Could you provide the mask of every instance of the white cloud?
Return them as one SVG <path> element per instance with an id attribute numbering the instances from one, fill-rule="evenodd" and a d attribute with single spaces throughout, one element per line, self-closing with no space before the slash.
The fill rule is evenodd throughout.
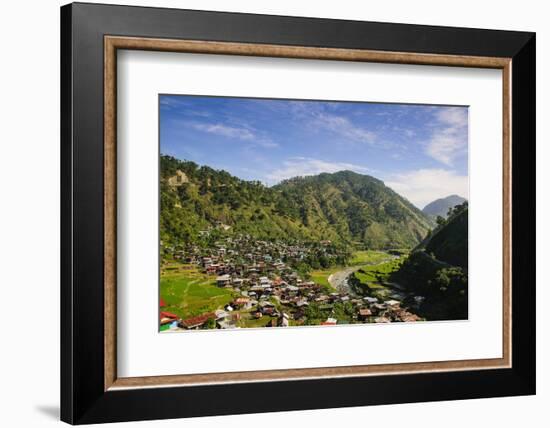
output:
<path id="1" fill-rule="evenodd" d="M 171 97 L 167 97 L 163 96 L 160 100 L 160 104 L 165 108 L 169 109 L 183 107 L 188 107 L 189 105 L 190 104 L 180 99 L 178 99 Z"/>
<path id="2" fill-rule="evenodd" d="M 253 140 L 255 137 L 254 133 L 248 129 L 243 127 L 235 127 L 229 126 L 219 123 L 208 123 L 192 122 L 188 122 L 188 124 L 195 129 L 201 131 L 230 138 L 235 138 L 243 140 Z"/>
<path id="3" fill-rule="evenodd" d="M 186 126 L 189 126 L 199 131 L 217 135 L 227 138 L 232 138 L 250 142 L 253 146 L 257 146 L 265 148 L 274 148 L 279 147 L 279 144 L 269 139 L 257 134 L 253 128 L 244 126 L 233 126 L 220 123 L 210 123 L 186 121 L 182 123 Z"/>
<path id="4" fill-rule="evenodd" d="M 354 125 L 350 120 L 345 117 L 332 114 L 321 113 L 317 115 L 317 125 L 330 131 L 340 135 L 352 141 L 370 144 L 374 143 L 376 139 L 376 134 L 373 132 L 361 127 Z"/>
<path id="5" fill-rule="evenodd" d="M 468 199 L 468 176 L 456 175 L 456 172 L 443 169 L 421 169 L 414 171 L 392 175 L 385 180 L 385 184 L 404 197 L 421 209 L 426 205 L 436 199 L 445 197 L 453 194 L 457 194 Z"/>
<path id="6" fill-rule="evenodd" d="M 463 147 L 464 143 L 454 135 L 447 135 L 444 133 L 433 135 L 426 149 L 427 154 L 438 161 L 448 166 L 452 166 L 454 159 L 457 154 Z"/>
<path id="7" fill-rule="evenodd" d="M 360 173 L 365 173 L 370 172 L 368 168 L 358 165 L 342 162 L 329 162 L 318 159 L 302 157 L 293 157 L 283 162 L 283 166 L 266 174 L 265 178 L 268 183 L 277 183 L 283 180 L 299 176 L 303 176 L 316 175 L 324 172 L 328 173 L 332 173 L 344 170 L 351 170 Z"/>
<path id="8" fill-rule="evenodd" d="M 305 102 L 293 102 L 289 105 L 290 111 L 294 117 L 305 123 L 313 129 L 318 130 L 325 130 L 341 136 L 350 141 L 372 145 L 377 143 L 377 134 L 371 130 L 355 124 L 346 117 L 330 112 L 339 108 L 339 103 L 332 103 L 326 102 L 321 105 L 317 103 Z"/>
<path id="9" fill-rule="evenodd" d="M 462 127 L 467 126 L 468 118 L 467 109 L 463 107 L 448 107 L 437 111 L 436 116 L 439 121 L 450 126 L 457 127 Z"/>
<path id="10" fill-rule="evenodd" d="M 255 142 L 258 146 L 265 148 L 275 148 L 279 147 L 279 144 L 268 139 L 263 139 L 259 138 L 261 139 L 256 139 Z"/>
<path id="11" fill-rule="evenodd" d="M 464 153 L 467 149 L 468 135 L 467 131 L 468 121 L 468 113 L 466 108 L 460 107 L 450 107 L 438 109 L 435 115 L 436 121 L 436 126 L 426 147 L 426 153 L 434 159 L 448 166 L 452 166 L 456 157 Z"/>

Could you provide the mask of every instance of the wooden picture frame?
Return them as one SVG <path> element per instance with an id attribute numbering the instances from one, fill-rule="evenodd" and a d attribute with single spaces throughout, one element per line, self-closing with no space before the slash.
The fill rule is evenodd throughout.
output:
<path id="1" fill-rule="evenodd" d="M 62 335 L 62 420 L 73 424 L 288 410 L 529 394 L 535 393 L 535 307 L 534 216 L 535 194 L 535 35 L 530 33 L 361 22 L 71 3 L 61 9 L 62 99 L 62 284 L 61 321 Z M 503 294 L 503 358 L 495 359 L 239 372 L 211 374 L 118 378 L 116 370 L 116 56 L 117 49 L 375 62 L 502 69 L 503 77 Z M 214 407 L 204 398 L 213 393 L 230 397 Z M 273 400 L 261 400 L 266 389 L 274 391 Z"/>

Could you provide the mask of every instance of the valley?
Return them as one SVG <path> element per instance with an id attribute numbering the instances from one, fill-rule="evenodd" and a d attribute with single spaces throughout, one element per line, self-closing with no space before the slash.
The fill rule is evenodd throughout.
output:
<path id="1" fill-rule="evenodd" d="M 205 329 L 251 328 L 406 322 L 467 318 L 467 268 L 463 252 L 467 245 L 467 202 L 450 210 L 448 219 L 438 218 L 436 222 L 376 178 L 347 171 L 292 178 L 271 187 L 255 182 L 241 180 L 225 172 L 164 156 L 161 160 L 160 289 L 160 330 L 166 332 Z"/>
<path id="2" fill-rule="evenodd" d="M 294 257 L 299 258 L 308 253 L 310 247 L 287 246 L 281 243 L 270 245 L 262 241 L 239 240 L 237 244 L 232 238 L 205 255 L 179 257 L 194 251 L 177 252 L 172 260 L 162 265 L 161 272 L 161 331 L 174 331 L 201 328 L 252 328 L 265 327 L 326 325 L 421 320 L 410 309 L 403 307 L 404 296 L 393 293 L 394 287 L 384 279 L 377 277 L 363 283 L 357 282 L 354 276 L 359 272 L 369 271 L 373 276 L 383 271 L 391 271 L 400 257 L 381 251 L 363 251 L 352 258 L 360 258 L 359 262 L 349 266 L 338 266 L 309 273 L 299 273 L 278 259 L 271 264 L 273 252 L 297 251 L 294 256 L 286 257 L 287 262 Z M 242 255 L 234 248 L 255 248 L 256 253 Z M 248 261 L 241 264 L 234 263 L 242 257 Z"/>

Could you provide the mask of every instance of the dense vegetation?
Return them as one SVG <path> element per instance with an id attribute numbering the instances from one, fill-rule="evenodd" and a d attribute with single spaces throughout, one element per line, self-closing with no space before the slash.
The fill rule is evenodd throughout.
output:
<path id="1" fill-rule="evenodd" d="M 259 182 L 241 180 L 224 171 L 219 171 L 187 161 L 181 161 L 169 156 L 161 156 L 161 238 L 166 244 L 199 243 L 205 238 L 201 231 L 210 230 L 209 235 L 220 233 L 229 234 L 246 234 L 261 239 L 274 240 L 278 239 L 312 241 L 330 240 L 336 245 L 346 246 L 350 244 L 357 248 L 379 249 L 413 247 L 425 237 L 433 223 L 422 212 L 377 179 L 348 171 L 291 179 L 269 188 Z M 179 170 L 184 173 L 187 181 L 179 186 L 170 186 L 167 181 Z"/>
<path id="2" fill-rule="evenodd" d="M 305 311 L 306 319 L 304 325 L 319 325 L 327 319 L 327 317 L 334 317 L 344 324 L 350 324 L 354 322 L 355 309 L 354 309 L 353 305 L 348 302 L 340 302 L 330 306 L 313 303 L 308 306 Z"/>
<path id="3" fill-rule="evenodd" d="M 447 320 L 466 319 L 468 315 L 468 278 L 467 274 L 468 264 L 468 203 L 465 202 L 449 210 L 449 215 L 448 219 L 438 218 L 438 227 L 412 252 L 392 278 L 396 281 L 406 286 L 410 290 L 425 297 L 425 303 L 420 306 L 418 313 L 428 319 Z"/>
<path id="4" fill-rule="evenodd" d="M 457 206 L 453 209 L 449 210 L 449 215 L 448 219 L 438 218 L 438 226 L 421 245 L 428 254 L 432 254 L 439 260 L 464 268 L 468 268 L 468 214 L 467 201 L 462 204 Z"/>

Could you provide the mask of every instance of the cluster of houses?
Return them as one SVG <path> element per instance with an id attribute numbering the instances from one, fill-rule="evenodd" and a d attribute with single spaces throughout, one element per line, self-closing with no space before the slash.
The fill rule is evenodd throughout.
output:
<path id="1" fill-rule="evenodd" d="M 274 271 L 283 269 L 294 262 L 299 262 L 310 256 L 323 257 L 329 260 L 342 256 L 342 251 L 337 249 L 329 240 L 322 241 L 318 243 L 305 243 L 301 242 L 289 243 L 281 241 L 266 241 L 254 239 L 249 235 L 239 235 L 235 237 L 228 237 L 213 244 L 212 248 L 206 249 L 202 248 L 197 245 L 177 246 L 165 246 L 161 243 L 163 254 L 186 263 L 192 263 L 203 266 L 207 273 L 212 273 L 226 270 L 230 273 L 239 272 L 243 275 L 251 269 Z M 200 235 L 208 236 L 209 230 L 199 231 Z"/>
<path id="2" fill-rule="evenodd" d="M 249 325 L 271 327 L 311 324 L 308 314 L 308 307 L 313 306 L 328 317 L 317 322 L 322 325 L 334 325 L 340 323 L 379 323 L 400 321 L 405 322 L 419 321 L 419 317 L 401 307 L 401 303 L 396 300 L 382 300 L 376 297 L 351 296 L 344 293 L 332 292 L 326 287 L 309 280 L 303 279 L 297 271 L 291 267 L 292 263 L 309 256 L 313 250 L 318 255 L 320 251 L 327 258 L 336 257 L 337 253 L 327 240 L 313 247 L 302 244 L 289 244 L 255 240 L 247 236 L 241 236 L 237 238 L 229 238 L 217 243 L 209 250 L 201 249 L 196 246 L 163 249 L 175 259 L 197 265 L 201 270 L 215 279 L 217 286 L 229 289 L 233 292 L 233 300 L 224 307 L 186 319 L 180 319 L 174 314 L 167 312 L 161 299 L 160 315 L 161 329 L 186 329 L 215 328 L 226 329 Z M 334 312 L 336 304 L 346 304 L 348 309 L 352 308 L 353 315 L 345 319 L 338 319 Z"/>

